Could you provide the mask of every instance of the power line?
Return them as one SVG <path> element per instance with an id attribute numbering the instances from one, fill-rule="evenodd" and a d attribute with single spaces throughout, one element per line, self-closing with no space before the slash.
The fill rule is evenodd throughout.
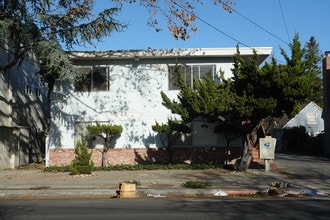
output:
<path id="1" fill-rule="evenodd" d="M 253 50 L 257 50 L 256 48 L 252 47 L 241 41 L 235 38 L 224 32 L 210 23 L 193 13 L 189 11 L 185 8 L 178 4 L 177 2 L 173 1 L 172 1 L 173 3 L 183 10 L 190 14 L 192 14 L 199 20 L 208 26 L 220 33 L 231 39 L 239 44 L 243 45 L 244 46 Z"/>
<path id="2" fill-rule="evenodd" d="M 290 38 L 288 30 L 286 21 L 283 11 L 282 5 L 280 0 L 278 0 L 279 4 L 282 17 L 286 30 L 287 35 L 289 42 L 290 40 Z"/>
<path id="3" fill-rule="evenodd" d="M 239 40 L 222 31 L 218 28 L 208 22 L 200 17 L 189 11 L 185 8 L 180 5 L 176 2 L 172 0 L 173 4 L 177 5 L 178 7 L 187 12 L 194 15 L 196 18 L 208 26 L 220 33 L 233 40 L 239 44 L 243 44 L 242 45 L 251 49 L 256 49 Z M 233 11 L 234 11 L 238 14 L 266 32 L 287 45 L 289 45 L 289 43 L 273 34 L 261 26 L 254 22 L 250 19 L 240 13 L 229 6 L 229 5 L 222 2 L 222 4 Z M 283 61 L 279 61 L 277 58 L 276 60 L 282 63 L 286 63 Z"/>
<path id="4" fill-rule="evenodd" d="M 239 44 L 240 44 L 251 49 L 256 49 L 239 40 L 222 31 L 218 28 L 208 22 L 195 14 L 189 11 L 185 8 L 178 4 L 177 2 L 173 1 L 171 2 L 174 2 L 172 3 L 176 5 L 183 10 L 189 13 L 189 14 L 193 14 L 196 18 L 197 19 L 199 20 L 208 26 L 220 33 L 231 39 Z"/>
<path id="5" fill-rule="evenodd" d="M 248 21 L 264 31 L 272 36 L 277 39 L 288 45 L 289 45 L 289 43 L 272 33 L 260 25 L 250 19 L 246 16 L 242 14 L 236 10 L 231 7 L 227 4 L 223 2 L 221 2 L 222 4 L 228 8 L 230 8 L 230 10 L 236 13 Z M 290 39 L 289 40 L 290 42 Z"/>

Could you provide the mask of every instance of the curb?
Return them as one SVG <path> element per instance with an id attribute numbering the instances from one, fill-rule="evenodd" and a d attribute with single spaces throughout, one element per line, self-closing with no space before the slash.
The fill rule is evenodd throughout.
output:
<path id="1" fill-rule="evenodd" d="M 119 189 L 100 189 L 88 190 L 81 191 L 81 189 L 72 189 L 68 190 L 58 189 L 55 190 L 51 189 L 46 189 L 44 190 L 17 190 L 13 191 L 5 190 L 0 190 L 0 200 L 11 199 L 43 199 L 78 198 L 96 198 L 94 199 L 103 198 L 118 198 L 116 191 Z M 261 191 L 260 190 L 246 189 L 229 189 L 225 190 L 211 189 L 178 189 L 138 189 L 136 193 L 138 198 L 144 198 L 148 197 L 153 198 L 164 198 L 162 197 L 172 198 L 185 197 L 183 198 L 196 197 L 215 197 L 238 196 L 246 196 L 254 194 Z"/>

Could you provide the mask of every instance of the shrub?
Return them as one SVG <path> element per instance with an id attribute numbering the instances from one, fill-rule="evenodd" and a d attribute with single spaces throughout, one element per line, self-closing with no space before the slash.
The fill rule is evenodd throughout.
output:
<path id="1" fill-rule="evenodd" d="M 134 184 L 138 187 L 139 186 L 141 186 L 141 182 L 137 180 L 134 180 L 130 181 L 124 181 L 124 183 L 133 184 Z"/>
<path id="2" fill-rule="evenodd" d="M 87 143 L 85 139 L 85 138 L 82 137 L 80 142 L 78 142 L 76 147 L 75 148 L 75 158 L 71 163 L 70 168 L 70 172 L 72 175 L 87 174 L 91 174 L 92 170 L 94 166 L 92 161 L 91 160 L 91 155 L 93 154 L 88 152 Z"/>
<path id="3" fill-rule="evenodd" d="M 199 188 L 204 188 L 208 187 L 212 185 L 210 182 L 200 181 L 188 181 L 184 183 L 183 186 L 183 187 L 196 189 Z"/>
<path id="4" fill-rule="evenodd" d="M 116 165 L 105 167 L 93 167 L 92 171 L 115 171 L 136 170 L 177 170 L 175 169 L 184 170 L 195 170 L 216 169 L 222 169 L 223 167 L 224 166 L 220 165 L 198 164 L 138 164 L 134 165 Z M 70 172 L 70 166 L 53 166 L 49 167 L 45 167 L 44 170 L 46 172 Z"/>

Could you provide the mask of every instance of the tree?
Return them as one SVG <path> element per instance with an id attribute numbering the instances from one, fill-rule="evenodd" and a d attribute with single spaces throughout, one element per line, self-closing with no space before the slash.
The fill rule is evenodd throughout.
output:
<path id="1" fill-rule="evenodd" d="M 118 125 L 106 124 L 101 124 L 97 123 L 96 125 L 89 125 L 88 124 L 87 129 L 91 138 L 94 140 L 98 137 L 102 138 L 104 142 L 103 146 L 103 150 L 99 151 L 102 153 L 102 162 L 101 166 L 103 167 L 106 166 L 107 162 L 107 158 L 106 156 L 108 151 L 111 147 L 111 140 L 116 137 L 117 137 L 121 134 L 123 129 L 122 126 Z"/>
<path id="2" fill-rule="evenodd" d="M 214 132 L 218 134 L 222 134 L 224 136 L 226 144 L 225 157 L 225 166 L 228 166 L 229 158 L 230 147 L 230 143 L 235 140 L 236 140 L 242 136 L 241 132 L 238 131 L 237 126 L 238 125 L 232 124 L 232 120 L 227 118 L 222 117 L 218 117 L 219 120 L 221 120 L 221 123 L 219 123 L 215 126 L 214 131 Z M 230 115 L 226 116 L 229 117 L 230 117 Z"/>
<path id="3" fill-rule="evenodd" d="M 91 174 L 91 172 L 93 168 L 93 163 L 91 160 L 92 153 L 88 151 L 86 139 L 82 137 L 80 142 L 78 142 L 75 148 L 75 158 L 71 163 L 70 168 L 70 172 L 72 175 L 83 174 Z"/>
<path id="4" fill-rule="evenodd" d="M 49 87 L 50 92 L 53 89 L 54 81 L 58 80 L 73 74 L 67 74 L 73 72 L 73 68 L 68 58 L 61 48 L 60 43 L 64 45 L 69 49 L 76 44 L 80 45 L 93 44 L 94 40 L 99 40 L 115 31 L 120 31 L 126 28 L 126 25 L 114 19 L 114 16 L 120 11 L 119 7 L 106 8 L 97 15 L 93 15 L 93 0 L 79 0 L 69 1 L 59 0 L 55 1 L 43 0 L 0 0 L 0 37 L 1 41 L 0 46 L 10 45 L 13 49 L 8 51 L 14 57 L 11 61 L 0 67 L 0 70 L 8 69 L 16 65 L 29 54 L 33 53 L 40 64 L 40 73 Z"/>
<path id="5" fill-rule="evenodd" d="M 281 53 L 286 60 L 286 64 L 278 64 L 274 59 L 269 63 L 260 68 L 256 64 L 257 56 L 248 61 L 242 60 L 238 55 L 234 58 L 233 79 L 232 77 L 234 91 L 242 102 L 239 120 L 249 122 L 242 126 L 245 130 L 244 144 L 242 157 L 239 166 L 239 170 L 247 170 L 252 159 L 252 148 L 258 145 L 258 136 L 268 134 L 276 118 L 285 115 L 292 117 L 300 110 L 302 105 L 312 101 L 320 100 L 322 93 L 320 85 L 321 79 L 319 78 L 320 72 L 316 70 L 315 66 L 317 62 L 315 51 L 318 51 L 316 43 L 314 50 L 308 50 L 300 44 L 298 33 L 296 34 L 290 46 L 291 57 L 290 58 L 282 48 Z"/>
<path id="6" fill-rule="evenodd" d="M 157 132 L 159 133 L 161 137 L 161 141 L 164 147 L 168 149 L 171 164 L 173 161 L 173 157 L 172 146 L 178 139 L 183 134 L 187 134 L 191 132 L 190 126 L 176 119 L 168 119 L 167 123 L 165 124 L 159 124 L 157 121 L 156 124 L 152 126 L 153 131 Z"/>
<path id="7" fill-rule="evenodd" d="M 150 27 L 154 28 L 156 32 L 162 31 L 162 24 L 161 20 L 164 19 L 168 30 L 172 35 L 176 39 L 186 40 L 190 38 L 190 33 L 196 32 L 198 28 L 195 23 L 198 17 L 196 10 L 196 8 L 200 7 L 204 4 L 208 4 L 208 2 L 204 2 L 200 0 L 166 0 L 162 1 L 150 0 L 111 0 L 114 2 L 124 2 L 132 4 L 135 3 L 139 4 L 145 8 L 149 14 L 149 19 L 147 23 Z M 219 5 L 226 11 L 231 12 L 233 11 L 232 6 L 235 3 L 231 0 L 215 0 L 210 4 Z"/>
<path id="8" fill-rule="evenodd" d="M 54 79 L 60 79 L 66 75 L 69 69 L 60 68 L 62 62 L 66 63 L 66 58 L 63 54 L 61 45 L 65 45 L 66 49 L 71 49 L 73 45 L 93 45 L 95 41 L 99 41 L 115 32 L 123 31 L 127 28 L 126 24 L 115 19 L 124 4 L 139 4 L 145 7 L 150 16 L 148 23 L 149 26 L 154 27 L 156 31 L 161 31 L 159 25 L 161 18 L 165 18 L 169 30 L 176 39 L 188 40 L 190 32 L 194 32 L 198 29 L 194 24 L 196 17 L 196 5 L 203 3 L 198 0 L 168 0 L 164 1 L 146 0 L 110 0 L 100 12 L 95 15 L 94 8 L 94 0 L 75 0 L 71 1 L 59 0 L 54 1 L 44 0 L 0 0 L 0 40 L 1 38 L 0 46 L 4 47 L 8 42 L 13 49 L 8 52 L 13 54 L 13 59 L 8 63 L 0 67 L 0 71 L 11 68 L 17 64 L 31 52 L 37 55 L 36 59 L 41 61 L 41 68 L 45 69 L 46 73 L 40 71 L 41 75 L 46 74 L 45 79 L 47 84 L 50 79 L 50 89 L 51 91 Z M 222 5 L 225 10 L 231 11 L 233 2 L 228 0 L 218 0 L 213 3 Z M 49 55 L 57 56 L 56 62 L 49 62 L 49 57 L 44 56 Z M 52 48 L 48 52 L 47 49 Z M 48 76 L 51 72 L 52 76 Z"/>
<path id="9" fill-rule="evenodd" d="M 242 134 L 243 142 L 243 150 L 239 165 L 239 170 L 247 170 L 253 158 L 252 156 L 253 148 L 258 145 L 258 138 L 264 136 L 269 132 L 276 118 L 285 115 L 293 116 L 302 104 L 313 100 L 321 94 L 321 87 L 316 86 L 320 80 L 319 73 L 312 68 L 309 51 L 301 47 L 297 34 L 290 45 L 291 53 L 291 58 L 282 49 L 282 54 L 285 58 L 288 64 L 278 64 L 275 59 L 261 67 L 257 65 L 258 56 L 255 51 L 253 56 L 249 61 L 242 58 L 237 47 L 237 53 L 234 57 L 233 73 L 233 77 L 229 79 L 222 79 L 222 83 L 218 84 L 211 79 L 199 80 L 194 78 L 194 84 L 193 88 L 188 87 L 179 76 L 178 82 L 180 86 L 180 92 L 178 96 L 178 101 L 169 99 L 162 91 L 163 105 L 168 108 L 174 113 L 180 115 L 184 121 L 190 122 L 198 116 L 204 117 L 211 121 L 215 121 L 220 124 L 222 129 L 226 129 L 226 123 L 231 125 L 230 129 L 236 128 L 237 132 Z"/>

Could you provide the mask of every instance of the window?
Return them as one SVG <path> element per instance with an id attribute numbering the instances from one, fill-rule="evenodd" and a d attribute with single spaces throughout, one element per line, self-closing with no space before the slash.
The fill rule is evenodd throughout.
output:
<path id="1" fill-rule="evenodd" d="M 317 124 L 317 114 L 315 113 L 307 113 L 307 124 Z"/>
<path id="2" fill-rule="evenodd" d="M 177 65 L 175 66 L 169 66 L 169 90 L 178 90 L 179 86 L 177 82 L 176 72 L 179 71 L 181 76 L 185 82 L 187 86 L 193 87 L 193 78 L 204 79 L 208 77 L 211 77 L 215 81 L 218 77 L 216 73 L 216 65 L 184 65 L 186 66 L 181 65 Z"/>
<path id="3" fill-rule="evenodd" d="M 29 95 L 32 95 L 32 86 L 28 85 L 25 85 L 25 93 Z"/>
<path id="4" fill-rule="evenodd" d="M 41 97 L 41 89 L 39 88 L 35 88 L 35 92 L 36 96 Z"/>
<path id="5" fill-rule="evenodd" d="M 77 77 L 76 76 L 74 88 L 75 86 L 75 91 L 85 92 L 90 91 L 107 91 L 109 90 L 108 81 L 108 77 L 107 68 L 105 67 L 79 67 L 81 75 Z"/>

